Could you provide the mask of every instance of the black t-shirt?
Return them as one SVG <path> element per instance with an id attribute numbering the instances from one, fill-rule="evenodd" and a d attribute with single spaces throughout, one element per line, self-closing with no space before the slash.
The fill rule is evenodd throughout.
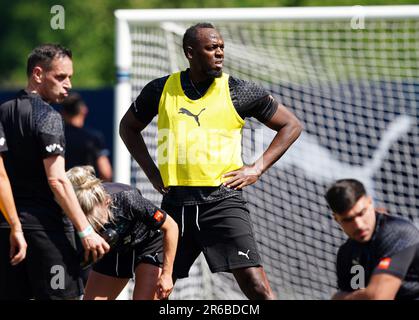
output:
<path id="1" fill-rule="evenodd" d="M 106 224 L 104 228 L 112 228 L 116 230 L 119 236 L 119 239 L 116 245 L 116 250 L 122 250 L 125 248 L 134 246 L 153 236 L 156 231 L 160 228 L 166 219 L 168 214 L 143 197 L 138 189 L 132 187 L 121 183 L 103 183 L 104 187 L 107 192 L 112 198 L 111 210 L 114 216 L 113 222 Z"/>
<path id="2" fill-rule="evenodd" d="M 65 152 L 66 170 L 67 170 L 75 166 L 86 165 L 90 165 L 94 167 L 97 173 L 97 159 L 102 156 L 108 156 L 109 152 L 106 148 L 102 135 L 98 132 L 85 128 L 81 128 L 66 124 L 65 127 L 66 153 Z"/>
<path id="3" fill-rule="evenodd" d="M 4 153 L 5 166 L 10 180 L 17 209 L 23 228 L 38 230 L 73 230 L 71 222 L 63 213 L 55 199 L 48 183 L 43 162 L 45 158 L 54 155 L 64 156 L 65 146 L 63 123 L 61 115 L 57 112 L 37 94 L 28 93 L 22 89 L 17 95 L 15 99 L 6 102 L 0 106 L 0 121 L 3 127 L 8 146 L 8 151 Z M 7 227 L 7 223 L 4 218 L 0 216 L 0 227 Z"/>
<path id="4" fill-rule="evenodd" d="M 339 290 L 349 292 L 354 291 L 351 286 L 351 281 L 355 275 L 351 270 L 353 266 L 358 265 L 362 266 L 365 272 L 365 286 L 367 286 L 372 275 L 382 273 L 390 274 L 402 279 L 402 284 L 396 296 L 396 299 L 419 299 L 419 230 L 410 222 L 402 218 L 376 213 L 377 220 L 376 226 L 373 236 L 370 241 L 364 244 L 351 239 L 340 247 L 337 258 L 337 268 L 338 286 Z"/>
<path id="5" fill-rule="evenodd" d="M 7 145 L 7 143 L 3 127 L 0 121 L 0 153 L 4 152 L 8 150 Z"/>
<path id="6" fill-rule="evenodd" d="M 264 123 L 271 119 L 277 108 L 278 103 L 265 89 L 259 86 L 254 83 L 229 76 L 229 85 L 230 95 L 234 107 L 239 115 L 244 119 L 249 117 L 253 117 Z M 154 80 L 148 83 L 143 89 L 140 94 L 130 107 L 136 118 L 144 124 L 148 124 L 158 113 L 159 102 L 166 82 L 169 76 L 165 76 Z M 181 84 L 185 94 L 189 99 L 196 100 L 203 96 L 213 82 L 212 80 L 202 82 L 192 86 L 188 70 L 181 72 Z"/>
<path id="7" fill-rule="evenodd" d="M 259 86 L 254 83 L 229 76 L 229 85 L 230 95 L 234 107 L 242 119 L 253 117 L 264 123 L 270 120 L 277 109 L 278 103 L 265 89 Z M 164 195 L 163 201 L 175 205 L 190 205 L 202 203 L 207 203 L 233 196 L 242 191 L 233 190 L 222 186 L 218 187 L 188 187 L 178 186 L 176 187 L 171 187 L 169 193 Z M 159 102 L 166 82 L 169 76 L 165 76 L 154 80 L 148 83 L 143 89 L 135 101 L 131 104 L 130 109 L 138 120 L 144 124 L 148 125 L 158 113 Z M 189 76 L 189 69 L 181 72 L 181 84 L 185 94 L 189 99 L 196 100 L 201 98 L 212 84 L 212 80 L 202 82 L 192 86 Z"/>

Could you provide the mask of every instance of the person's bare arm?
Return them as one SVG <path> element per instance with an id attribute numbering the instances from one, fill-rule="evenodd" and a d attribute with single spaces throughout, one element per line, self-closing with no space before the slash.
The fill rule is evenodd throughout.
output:
<path id="1" fill-rule="evenodd" d="M 138 120 L 135 117 L 131 110 L 128 110 L 120 122 L 119 131 L 120 136 L 130 153 L 143 170 L 155 189 L 162 194 L 167 192 L 167 188 L 165 188 L 158 168 L 151 157 L 141 133 L 146 126 Z"/>
<path id="2" fill-rule="evenodd" d="M 256 182 L 262 174 L 276 162 L 286 151 L 299 136 L 302 130 L 302 126 L 299 121 L 292 112 L 288 110 L 285 106 L 279 104 L 276 111 L 270 120 L 264 124 L 273 130 L 277 131 L 277 133 L 272 141 L 261 157 L 253 164 L 248 166 L 246 165 L 239 169 L 225 174 L 224 177 L 230 178 L 224 182 L 224 185 L 231 188 L 241 189 Z"/>
<path id="3" fill-rule="evenodd" d="M 161 228 L 164 233 L 163 241 L 164 253 L 162 272 L 157 284 L 157 297 L 160 299 L 167 299 L 173 289 L 173 281 L 172 277 L 173 265 L 176 253 L 178 238 L 178 226 L 174 220 L 167 214 L 166 219 Z"/>
<path id="4" fill-rule="evenodd" d="M 335 294 L 332 298 L 334 300 L 393 300 L 395 297 L 401 285 L 402 281 L 401 279 L 397 277 L 390 274 L 382 273 L 384 274 L 377 274 L 372 276 L 368 285 L 365 289 L 361 289 L 351 292 L 343 292 L 341 291 Z"/>
<path id="5" fill-rule="evenodd" d="M 21 223 L 18 216 L 15 204 L 9 179 L 4 166 L 3 158 L 0 152 L 0 210 L 9 224 L 11 229 L 10 234 L 10 262 L 12 265 L 16 265 L 23 260 L 26 256 L 27 244 L 23 232 L 22 228 Z"/>
<path id="6" fill-rule="evenodd" d="M 101 180 L 108 182 L 112 181 L 113 172 L 111 164 L 108 157 L 104 155 L 97 157 L 96 165 L 98 169 L 98 175 Z"/>
<path id="7" fill-rule="evenodd" d="M 78 202 L 78 201 L 71 183 L 68 179 L 65 172 L 65 163 L 64 158 L 60 155 L 54 155 L 48 157 L 43 160 L 47 178 L 50 187 L 54 195 L 56 200 L 66 214 L 72 222 L 78 232 L 85 230 L 90 225 Z M 87 260 L 90 253 L 92 254 L 93 261 L 95 261 L 109 251 L 109 246 L 105 240 L 94 231 L 80 239 L 85 250 L 85 259 Z"/>

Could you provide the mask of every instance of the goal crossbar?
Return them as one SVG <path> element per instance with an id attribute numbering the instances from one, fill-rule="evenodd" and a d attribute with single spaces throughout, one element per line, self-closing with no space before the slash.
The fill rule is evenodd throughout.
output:
<path id="1" fill-rule="evenodd" d="M 115 101 L 114 132 L 118 132 L 118 126 L 127 106 L 131 103 L 132 98 L 129 80 L 132 62 L 131 49 L 131 39 L 129 25 L 142 24 L 150 24 L 185 21 L 227 21 L 231 22 L 250 21 L 270 21 L 339 20 L 350 19 L 357 17 L 367 20 L 371 19 L 419 18 L 419 5 L 389 5 L 387 6 L 352 6 L 330 7 L 297 7 L 231 8 L 181 9 L 121 9 L 115 11 L 116 23 L 116 53 L 117 79 Z M 115 178 L 119 181 L 129 183 L 130 173 L 126 169 L 130 162 L 130 156 L 121 140 L 117 134 L 114 138 L 115 150 L 114 154 Z"/>
<path id="2" fill-rule="evenodd" d="M 123 9 L 114 11 L 116 19 L 134 23 L 142 23 L 140 24 L 170 21 L 196 21 L 205 19 L 215 21 L 232 21 L 287 20 L 299 20 L 350 19 L 355 16 L 361 15 L 366 19 L 412 17 L 419 17 L 419 5 L 358 6 L 324 7 L 307 7 L 241 8 L 226 8 L 220 9 L 216 8 L 200 9 L 145 9 L 131 10 Z"/>

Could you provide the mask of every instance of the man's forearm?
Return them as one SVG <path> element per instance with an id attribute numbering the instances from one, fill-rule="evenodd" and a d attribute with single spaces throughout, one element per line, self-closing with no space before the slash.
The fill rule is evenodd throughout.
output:
<path id="1" fill-rule="evenodd" d="M 74 225 L 77 231 L 81 231 L 85 229 L 89 224 L 87 219 L 80 207 L 76 196 L 73 188 L 69 180 L 65 178 L 49 178 L 48 181 L 51 189 L 54 195 L 56 200 L 63 210 L 66 215 L 67 215 Z"/>
<path id="2" fill-rule="evenodd" d="M 98 157 L 96 161 L 96 163 L 98 170 L 98 174 L 99 178 L 103 181 L 108 182 L 112 181 L 112 177 L 113 173 L 112 171 L 112 167 L 109 160 L 107 156 L 103 155 L 99 157 Z"/>
<path id="3" fill-rule="evenodd" d="M 279 160 L 286 151 L 295 141 L 299 136 L 302 130 L 301 125 L 297 122 L 291 122 L 278 130 L 278 131 L 271 143 L 260 158 L 255 162 L 254 167 L 260 174 L 264 173 L 268 169 L 277 161 Z"/>
<path id="4" fill-rule="evenodd" d="M 174 261 L 176 253 L 178 238 L 178 227 L 176 223 L 170 218 L 170 221 L 166 220 L 165 224 L 168 223 L 167 227 L 162 229 L 164 233 L 163 241 L 164 255 L 163 260 L 162 273 L 165 274 L 172 275 Z"/>
<path id="5" fill-rule="evenodd" d="M 8 178 L 5 172 L 0 172 L 0 209 L 11 228 L 15 230 L 20 230 L 22 229 L 20 221 L 17 214 L 9 179 Z"/>
<path id="6" fill-rule="evenodd" d="M 340 291 L 335 294 L 332 298 L 332 300 L 369 300 L 373 299 L 369 293 L 366 289 L 360 289 L 355 291 L 349 292 Z"/>
<path id="7" fill-rule="evenodd" d="M 142 136 L 141 132 L 136 132 L 129 128 L 125 127 L 121 123 L 120 130 L 120 135 L 129 152 L 143 170 L 148 178 L 152 180 L 155 175 L 160 175 L 159 171 L 156 165 L 152 159 L 150 155 L 147 147 Z"/>

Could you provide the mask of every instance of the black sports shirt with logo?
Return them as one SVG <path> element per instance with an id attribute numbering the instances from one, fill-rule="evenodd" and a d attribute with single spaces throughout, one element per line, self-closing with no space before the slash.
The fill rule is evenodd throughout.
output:
<path id="1" fill-rule="evenodd" d="M 376 274 L 385 273 L 395 276 L 402 279 L 402 284 L 396 296 L 396 299 L 419 299 L 419 231 L 411 222 L 399 217 L 391 216 L 384 214 L 377 213 L 376 227 L 373 236 L 369 242 L 363 243 L 350 239 L 340 247 L 337 258 L 337 270 L 338 286 L 339 290 L 349 292 L 354 291 L 351 285 L 351 281 L 356 274 L 355 269 L 351 272 L 352 268 L 357 265 L 362 266 L 365 273 L 365 286 L 367 286 L 372 275 Z"/>
<path id="2" fill-rule="evenodd" d="M 17 94 L 15 99 L 7 101 L 0 106 L 0 118 L 7 141 L 8 151 L 3 154 L 6 169 L 10 180 L 17 209 L 23 228 L 37 230 L 72 230 L 73 228 L 69 219 L 63 214 L 61 209 L 55 200 L 48 183 L 43 162 L 45 158 L 54 155 L 64 156 L 65 144 L 63 121 L 60 114 L 55 110 L 37 94 L 27 92 L 23 90 Z M 7 222 L 0 216 L 0 227 L 7 227 Z"/>
<path id="3" fill-rule="evenodd" d="M 277 109 L 278 103 L 265 89 L 259 86 L 254 83 L 229 76 L 229 84 L 230 96 L 234 107 L 242 119 L 253 117 L 264 123 L 270 120 Z M 171 187 L 169 193 L 164 196 L 163 201 L 176 205 L 189 205 L 212 202 L 233 196 L 236 194 L 241 194 L 242 190 L 234 190 L 221 186 L 219 187 L 186 187 L 181 186 Z M 169 76 L 165 76 L 154 80 L 148 83 L 143 89 L 140 94 L 130 107 L 130 109 L 138 120 L 145 125 L 149 124 L 158 113 L 159 102 L 166 82 Z M 208 81 L 192 85 L 189 76 L 189 69 L 181 72 L 181 85 L 186 96 L 192 100 L 196 100 L 202 97 L 208 89 L 212 83 L 212 79 Z"/>
<path id="4" fill-rule="evenodd" d="M 121 183 L 103 183 L 104 187 L 107 192 L 112 198 L 111 210 L 114 216 L 114 220 L 104 226 L 105 229 L 110 228 L 117 230 L 119 238 L 116 247 L 118 249 L 127 248 L 138 244 L 153 236 L 156 231 L 160 228 L 166 219 L 167 215 L 165 212 L 143 197 L 138 189 Z"/>
<path id="5" fill-rule="evenodd" d="M 264 88 L 259 86 L 254 83 L 229 76 L 229 86 L 231 99 L 236 110 L 240 117 L 244 119 L 250 117 L 254 117 L 263 123 L 269 120 L 275 112 L 277 107 L 277 103 Z M 139 121 L 146 125 L 150 123 L 153 118 L 158 114 L 158 109 L 159 103 L 164 87 L 169 76 L 165 76 L 154 80 L 148 83 L 143 89 L 135 101 L 131 106 L 131 109 Z M 196 100 L 203 96 L 213 82 L 213 79 L 207 81 L 192 85 L 189 76 L 188 70 L 181 72 L 181 84 L 185 94 L 189 99 Z"/>

